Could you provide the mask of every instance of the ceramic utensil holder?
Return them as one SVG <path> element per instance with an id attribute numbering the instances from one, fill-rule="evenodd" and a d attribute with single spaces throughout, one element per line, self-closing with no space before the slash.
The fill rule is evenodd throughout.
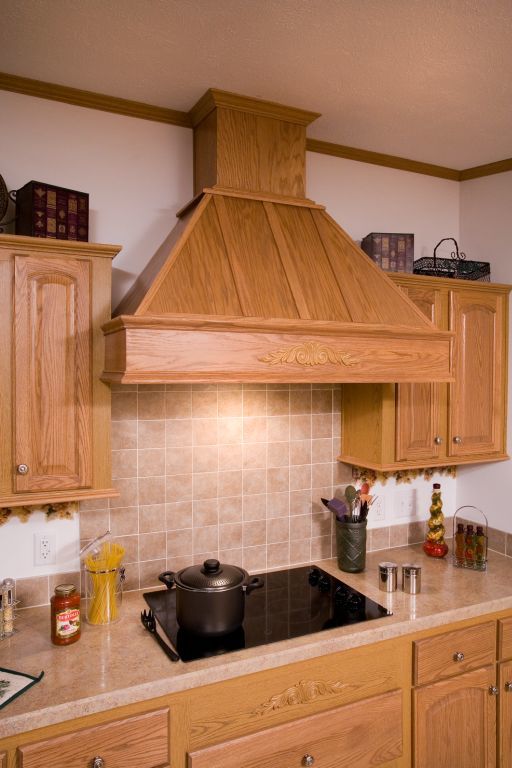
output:
<path id="1" fill-rule="evenodd" d="M 365 520 L 358 522 L 343 522 L 336 519 L 336 540 L 338 567 L 343 571 L 355 573 L 363 571 L 365 567 L 366 553 L 366 537 L 367 521 Z"/>

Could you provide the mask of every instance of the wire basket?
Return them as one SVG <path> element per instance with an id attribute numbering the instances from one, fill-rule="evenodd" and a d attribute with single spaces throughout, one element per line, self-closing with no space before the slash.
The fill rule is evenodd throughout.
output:
<path id="1" fill-rule="evenodd" d="M 488 534 L 488 524 L 486 516 L 479 508 L 469 505 L 458 507 L 453 518 L 453 547 L 452 562 L 455 567 L 464 568 L 472 570 L 483 571 L 487 570 Z M 473 510 L 468 514 L 460 515 L 463 510 Z M 472 516 L 474 512 L 479 513 L 476 522 Z M 459 530 L 460 525 L 463 529 L 463 534 Z M 480 528 L 483 533 L 478 533 Z M 476 532 L 472 529 L 476 526 Z"/>
<path id="2" fill-rule="evenodd" d="M 453 278 L 485 282 L 490 282 L 490 263 L 470 260 L 454 260 L 450 258 L 442 258 L 424 257 L 414 261 L 413 273 L 421 275 Z"/>

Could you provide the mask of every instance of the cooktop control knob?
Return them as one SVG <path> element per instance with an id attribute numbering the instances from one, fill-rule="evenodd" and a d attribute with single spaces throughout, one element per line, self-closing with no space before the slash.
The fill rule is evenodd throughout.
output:
<path id="1" fill-rule="evenodd" d="M 347 589 L 344 586 L 340 585 L 336 589 L 334 595 L 334 600 L 336 605 L 342 605 L 346 602 L 348 595 Z"/>
<path id="2" fill-rule="evenodd" d="M 326 575 L 322 575 L 324 576 L 321 576 L 318 582 L 318 587 L 320 591 L 325 593 L 330 591 L 331 585 L 330 578 Z"/>

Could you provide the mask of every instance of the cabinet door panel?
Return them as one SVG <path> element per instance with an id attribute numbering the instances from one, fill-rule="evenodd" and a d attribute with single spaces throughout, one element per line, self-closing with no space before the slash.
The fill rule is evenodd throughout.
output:
<path id="1" fill-rule="evenodd" d="M 414 734 L 415 768 L 440 768 L 444 766 L 451 768 L 494 768 L 496 759 L 496 696 L 490 695 L 488 688 L 494 684 L 494 665 L 467 673 L 445 681 L 414 690 Z"/>
<path id="2" fill-rule="evenodd" d="M 499 741 L 500 759 L 498 764 L 502 768 L 512 768 L 512 662 L 499 664 Z"/>
<path id="3" fill-rule="evenodd" d="M 14 471 L 16 492 L 83 488 L 91 485 L 91 399 L 90 262 L 77 259 L 46 259 L 39 257 L 16 257 L 15 262 L 15 466 L 25 464 L 28 468 L 26 475 Z"/>
<path id="4" fill-rule="evenodd" d="M 188 768 L 267 768 L 272 765 L 281 768 L 299 768 L 303 765 L 313 764 L 317 768 L 367 768 L 395 764 L 403 753 L 402 734 L 402 694 L 399 690 L 388 693 L 311 716 L 199 750 L 188 755 Z M 309 755 L 313 763 L 306 762 Z"/>
<path id="5" fill-rule="evenodd" d="M 444 452 L 445 429 L 441 429 L 441 417 L 440 404 L 441 386 L 429 383 L 397 385 L 396 436 L 396 460 L 437 460 Z M 432 322 L 441 327 L 442 319 L 442 303 L 441 292 L 434 288 L 418 286 L 410 286 L 402 288 L 416 305 Z"/>
<path id="6" fill-rule="evenodd" d="M 473 454 L 503 451 L 505 380 L 504 362 L 505 358 L 503 330 L 504 324 L 505 301 L 503 296 L 479 293 L 477 289 L 461 292 L 452 291 L 450 302 L 450 326 L 456 333 L 454 348 L 454 370 L 455 382 L 449 385 L 449 403 L 450 409 L 448 455 L 453 456 L 469 456 Z"/>
<path id="7" fill-rule="evenodd" d="M 498 629 L 499 645 L 498 658 L 501 660 L 507 660 L 512 658 L 512 618 L 498 620 Z"/>
<path id="8" fill-rule="evenodd" d="M 42 768 L 47 766 L 53 768 L 88 768 L 93 765 L 94 757 L 102 759 L 101 765 L 107 768 L 162 768 L 169 765 L 169 755 L 168 708 L 139 715 L 54 737 L 18 748 L 18 768 Z"/>

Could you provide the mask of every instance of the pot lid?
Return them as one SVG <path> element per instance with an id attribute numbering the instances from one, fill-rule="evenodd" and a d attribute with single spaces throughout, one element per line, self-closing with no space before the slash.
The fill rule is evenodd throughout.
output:
<path id="1" fill-rule="evenodd" d="M 242 568 L 227 564 L 221 564 L 217 559 L 206 559 L 202 566 L 197 565 L 188 567 L 179 572 L 178 577 L 178 583 L 183 586 L 190 589 L 206 589 L 210 590 L 231 588 L 239 585 L 244 581 L 247 574 Z"/>

